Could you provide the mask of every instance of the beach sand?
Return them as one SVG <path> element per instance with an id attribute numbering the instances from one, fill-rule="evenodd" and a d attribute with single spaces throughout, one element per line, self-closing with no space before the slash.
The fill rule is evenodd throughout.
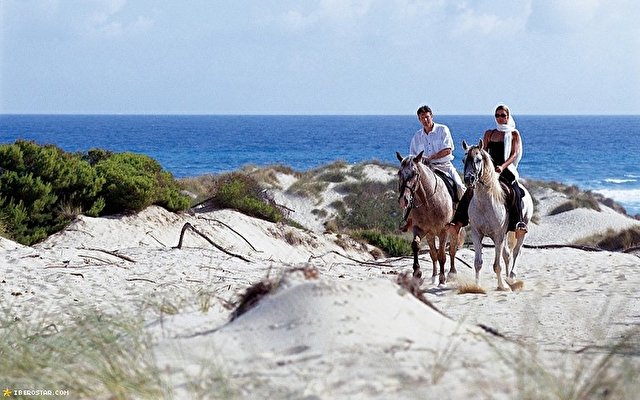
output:
<path id="1" fill-rule="evenodd" d="M 523 249 L 517 271 L 524 288 L 513 292 L 496 292 L 497 281 L 492 269 L 493 248 L 485 248 L 480 283 L 487 294 L 458 294 L 457 286 L 474 281 L 473 249 L 463 248 L 458 254 L 458 278 L 440 287 L 425 280 L 421 287 L 427 301 L 437 307 L 436 311 L 396 283 L 400 275 L 411 271 L 411 258 L 373 259 L 371 248 L 347 237 L 323 233 L 322 222 L 310 209 L 327 206 L 339 195 L 328 188 L 318 206 L 285 193 L 294 178 L 282 175 L 273 195 L 276 202 L 294 210 L 290 216 L 310 229 L 304 230 L 255 219 L 227 209 L 174 214 L 155 206 L 133 215 L 104 218 L 80 217 L 67 228 L 33 247 L 22 246 L 4 239 L 0 241 L 0 301 L 5 311 L 22 320 L 54 319 L 60 328 L 76 314 L 88 309 L 109 313 L 139 313 L 153 339 L 153 353 L 174 398 L 193 398 L 188 381 L 217 376 L 211 390 L 227 390 L 238 398 L 375 399 L 539 398 L 585 384 L 593 375 L 572 375 L 582 365 L 593 366 L 607 354 L 602 347 L 621 341 L 633 332 L 631 349 L 614 358 L 614 371 L 640 371 L 638 328 L 640 324 L 640 261 L 637 255 L 604 251 L 587 251 L 568 247 Z M 531 226 L 525 245 L 564 245 L 594 233 L 640 225 L 637 221 L 604 207 L 602 212 L 578 208 L 555 216 L 546 215 L 564 195 L 548 190 L 537 193 L 539 222 Z M 274 288 L 245 313 L 230 321 L 233 309 L 229 304 L 237 301 L 248 288 L 265 279 Z M 368 179 L 395 179 L 393 172 L 372 164 L 366 171 Z M 181 248 L 176 248 L 184 224 L 189 223 L 225 251 L 214 246 L 193 230 L 186 229 Z M 430 271 L 429 255 L 419 257 L 425 271 Z M 172 304 L 175 313 L 160 312 L 160 304 Z"/>

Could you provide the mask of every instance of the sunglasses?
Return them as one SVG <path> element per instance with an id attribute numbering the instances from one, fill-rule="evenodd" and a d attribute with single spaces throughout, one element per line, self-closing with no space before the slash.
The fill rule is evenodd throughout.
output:
<path id="1" fill-rule="evenodd" d="M 509 116 L 506 114 L 495 114 L 495 118 L 505 118 Z"/>

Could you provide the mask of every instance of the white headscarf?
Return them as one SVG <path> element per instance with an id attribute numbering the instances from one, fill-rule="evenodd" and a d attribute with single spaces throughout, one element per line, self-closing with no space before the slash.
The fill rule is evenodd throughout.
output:
<path id="1" fill-rule="evenodd" d="M 508 116 L 506 124 L 500 124 L 496 122 L 496 129 L 499 131 L 504 132 L 504 159 L 507 160 L 511 156 L 512 134 L 513 131 L 516 130 L 516 125 L 515 120 L 508 106 L 504 104 L 500 104 L 493 110 L 497 110 L 498 107 L 502 107 L 506 108 Z M 517 178 L 519 178 L 519 174 L 517 170 L 518 165 L 522 157 L 523 151 L 523 144 L 521 139 L 520 141 L 520 150 L 512 164 L 508 167 L 515 176 Z"/>

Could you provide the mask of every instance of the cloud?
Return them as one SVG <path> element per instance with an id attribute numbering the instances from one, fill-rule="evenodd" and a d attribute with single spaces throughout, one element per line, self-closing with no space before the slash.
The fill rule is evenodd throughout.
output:
<path id="1" fill-rule="evenodd" d="M 610 7 L 601 0 L 531 0 L 531 14 L 528 23 L 528 27 L 535 31 L 540 31 L 550 33 L 559 33 L 580 30 L 587 26 L 594 24 L 603 10 L 601 6 Z"/>
<path id="2" fill-rule="evenodd" d="M 497 15 L 486 13 L 479 13 L 473 10 L 466 8 L 465 7 L 455 19 L 456 23 L 452 24 L 452 34 L 454 37 L 463 36 L 468 34 L 477 35 L 487 35 L 499 30 L 503 24 L 503 22 Z"/>
<path id="3" fill-rule="evenodd" d="M 307 4 L 296 4 L 295 8 L 282 11 L 278 10 L 276 11 L 270 10 L 264 13 L 266 16 L 261 20 L 266 24 L 276 26 L 289 31 L 299 32 L 308 30 L 329 28 L 334 30 L 337 29 L 344 29 L 358 24 L 365 19 L 370 10 L 373 0 L 321 0 L 316 7 L 309 9 Z"/>
<path id="4" fill-rule="evenodd" d="M 361 19 L 367 15 L 373 2 L 372 0 L 322 0 L 320 3 L 320 12 L 327 18 L 334 21 L 339 20 L 346 20 Z"/>
<path id="5" fill-rule="evenodd" d="M 85 20 L 85 26 L 88 31 L 94 33 L 103 34 L 110 37 L 119 37 L 131 33 L 139 33 L 144 32 L 152 28 L 154 24 L 154 20 L 146 16 L 140 15 L 130 18 L 125 17 L 127 4 L 126 0 L 99 0 L 94 2 L 95 7 L 87 16 Z"/>

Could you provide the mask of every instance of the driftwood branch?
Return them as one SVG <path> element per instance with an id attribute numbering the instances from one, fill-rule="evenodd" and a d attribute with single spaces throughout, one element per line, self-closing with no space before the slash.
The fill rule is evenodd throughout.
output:
<path id="1" fill-rule="evenodd" d="M 636 246 L 628 248 L 623 251 L 625 253 L 631 253 L 635 252 L 640 251 L 640 246 Z"/>
<path id="2" fill-rule="evenodd" d="M 190 207 L 190 210 L 193 210 L 212 200 L 215 196 L 213 196 L 205 199 L 194 205 Z"/>
<path id="3" fill-rule="evenodd" d="M 258 251 L 245 237 L 230 226 L 222 221 L 215 219 L 205 218 L 201 218 L 201 219 L 218 223 L 228 228 L 229 229 L 244 240 L 254 251 L 258 252 Z"/>
<path id="4" fill-rule="evenodd" d="M 336 251 L 333 250 L 317 256 L 315 255 L 311 255 L 308 260 L 308 262 L 312 260 L 317 258 L 321 258 L 327 255 L 332 253 L 352 261 L 359 264 L 378 266 L 382 266 L 395 267 L 391 264 L 364 261 L 355 259 L 340 253 Z"/>
<path id="5" fill-rule="evenodd" d="M 163 243 L 151 234 L 151 231 L 149 231 L 145 233 L 161 245 L 165 247 L 167 247 L 166 244 Z"/>
<path id="6" fill-rule="evenodd" d="M 78 254 L 78 257 L 86 259 L 90 259 L 94 260 L 99 261 L 108 265 L 113 265 L 114 263 L 109 260 L 104 259 L 99 257 L 88 255 Z"/>
<path id="7" fill-rule="evenodd" d="M 523 244 L 523 248 L 538 249 L 545 249 L 568 248 L 572 248 L 581 250 L 585 251 L 596 252 L 606 251 L 606 250 L 599 248 L 591 246 L 580 245 L 562 244 L 557 244 L 535 245 L 531 245 Z"/>
<path id="8" fill-rule="evenodd" d="M 85 250 L 102 252 L 122 259 L 130 262 L 135 263 L 136 261 L 131 258 L 127 256 L 121 255 L 114 251 L 110 251 L 102 249 L 96 248 L 92 248 L 80 247 L 79 249 Z"/>
<path id="9" fill-rule="evenodd" d="M 182 228 L 180 236 L 178 245 L 173 248 L 181 249 L 183 241 L 184 235 L 187 229 L 190 229 L 203 238 L 208 242 L 219 250 L 230 256 L 242 259 L 242 260 L 248 262 L 252 262 L 241 255 L 236 254 L 229 251 L 214 242 L 208 237 L 197 229 L 191 224 L 187 222 Z"/>
<path id="10" fill-rule="evenodd" d="M 153 283 L 157 283 L 155 281 L 145 278 L 128 278 L 124 280 L 131 282 L 132 281 L 141 281 Z"/>
<path id="11" fill-rule="evenodd" d="M 282 208 L 290 212 L 296 212 L 295 210 L 284 205 L 277 203 L 274 202 L 273 204 L 278 207 L 281 208 Z"/>

